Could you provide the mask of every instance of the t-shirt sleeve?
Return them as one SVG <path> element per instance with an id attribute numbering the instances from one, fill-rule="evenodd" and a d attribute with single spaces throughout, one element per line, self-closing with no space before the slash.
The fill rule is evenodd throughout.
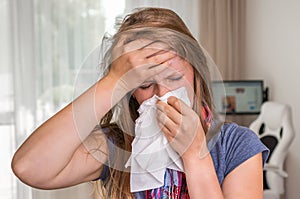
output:
<path id="1" fill-rule="evenodd" d="M 94 179 L 96 180 L 100 180 L 104 181 L 108 180 L 108 179 L 110 175 L 110 169 L 108 165 L 112 165 L 113 163 L 114 158 L 115 146 L 114 142 L 112 138 L 108 136 L 109 130 L 108 128 L 103 128 L 102 131 L 105 135 L 107 139 L 106 138 L 108 149 L 108 154 L 109 152 L 108 159 L 103 165 L 101 173 L 99 177 L 100 178 Z"/>
<path id="2" fill-rule="evenodd" d="M 235 124 L 225 129 L 223 136 L 223 143 L 224 151 L 226 151 L 225 160 L 226 164 L 225 175 L 229 174 L 231 171 L 250 158 L 259 153 L 262 153 L 263 163 L 262 168 L 265 163 L 268 157 L 269 151 L 267 147 L 262 143 L 258 137 L 253 131 L 248 128 L 240 126 Z"/>
<path id="3" fill-rule="evenodd" d="M 111 164 L 112 164 L 112 160 L 114 159 L 114 154 L 115 148 L 114 144 L 112 140 L 108 138 L 107 141 L 109 153 L 109 160 L 107 160 L 107 161 L 103 166 L 103 168 L 99 178 L 97 178 L 103 181 L 107 180 L 107 178 L 108 178 L 110 174 L 110 170 L 108 165 Z M 110 164 L 109 162 L 110 160 Z"/>

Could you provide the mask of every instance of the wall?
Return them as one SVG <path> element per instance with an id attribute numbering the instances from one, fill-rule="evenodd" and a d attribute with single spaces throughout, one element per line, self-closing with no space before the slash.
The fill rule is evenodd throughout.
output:
<path id="1" fill-rule="evenodd" d="M 290 152 L 287 158 L 286 167 L 289 174 L 286 184 L 286 199 L 297 199 L 300 195 L 299 182 L 300 184 L 300 157 L 299 153 L 300 149 L 300 85 L 300 41 L 299 37 L 300 33 L 300 0 L 248 0 L 246 6 L 246 59 L 245 70 L 243 76 L 244 78 L 255 79 L 261 78 L 265 80 L 265 84 L 270 88 L 270 98 L 272 100 L 288 104 L 292 107 L 293 115 L 293 121 L 296 132 L 296 138 L 292 144 Z"/>

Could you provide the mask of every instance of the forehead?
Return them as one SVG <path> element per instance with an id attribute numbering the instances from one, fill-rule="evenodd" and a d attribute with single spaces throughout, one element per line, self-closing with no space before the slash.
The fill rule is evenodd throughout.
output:
<path id="1" fill-rule="evenodd" d="M 182 58 L 178 56 L 177 56 L 172 59 L 168 61 L 168 66 L 173 70 L 175 71 L 173 72 L 181 72 L 190 71 L 192 70 L 192 66 L 189 62 Z"/>

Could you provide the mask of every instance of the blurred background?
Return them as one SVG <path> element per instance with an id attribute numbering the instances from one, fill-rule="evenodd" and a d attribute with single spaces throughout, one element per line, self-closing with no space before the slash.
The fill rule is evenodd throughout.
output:
<path id="1" fill-rule="evenodd" d="M 205 47 L 217 64 L 224 80 L 249 80 L 256 79 L 263 80 L 264 86 L 269 88 L 270 94 L 268 99 L 291 105 L 293 112 L 293 121 L 297 135 L 286 162 L 286 168 L 289 174 L 286 183 L 285 199 L 299 199 L 300 191 L 297 185 L 300 179 L 300 157 L 297 152 L 300 148 L 300 139 L 298 135 L 300 115 L 300 95 L 299 88 L 300 61 L 299 57 L 300 47 L 300 28 L 299 24 L 300 16 L 300 0 L 219 0 L 163 0 L 84 0 L 0 0 L 0 143 L 0 199 L 29 199 L 92 198 L 92 186 L 88 183 L 65 189 L 50 191 L 45 191 L 33 189 L 25 185 L 14 176 L 10 167 L 11 158 L 18 147 L 29 136 L 33 130 L 72 100 L 79 92 L 85 90 L 85 86 L 78 91 L 74 91 L 79 72 L 81 81 L 91 84 L 97 79 L 97 66 L 91 65 L 83 65 L 85 59 L 101 42 L 103 35 L 107 32 L 113 32 L 115 22 L 123 17 L 137 7 L 153 6 L 170 8 L 179 14 L 186 23 L 197 40 Z M 233 116 L 229 119 L 246 126 L 258 116 L 254 114 Z"/>

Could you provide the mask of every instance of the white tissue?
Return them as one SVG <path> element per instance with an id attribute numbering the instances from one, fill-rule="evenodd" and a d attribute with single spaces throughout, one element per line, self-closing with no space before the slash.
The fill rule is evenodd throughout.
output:
<path id="1" fill-rule="evenodd" d="M 173 96 L 177 97 L 190 106 L 190 100 L 189 100 L 186 88 L 182 87 L 178 89 L 167 93 L 162 98 L 155 95 L 142 103 L 138 111 L 141 115 L 137 118 L 135 126 L 135 137 L 132 143 L 132 154 L 125 166 L 131 166 L 131 173 L 130 180 L 131 192 L 143 191 L 160 187 L 164 185 L 164 175 L 167 168 L 183 171 L 183 165 L 180 157 L 170 146 L 166 138 L 161 131 L 157 123 L 156 116 L 156 103 L 158 99 L 166 103 L 169 96 Z"/>

